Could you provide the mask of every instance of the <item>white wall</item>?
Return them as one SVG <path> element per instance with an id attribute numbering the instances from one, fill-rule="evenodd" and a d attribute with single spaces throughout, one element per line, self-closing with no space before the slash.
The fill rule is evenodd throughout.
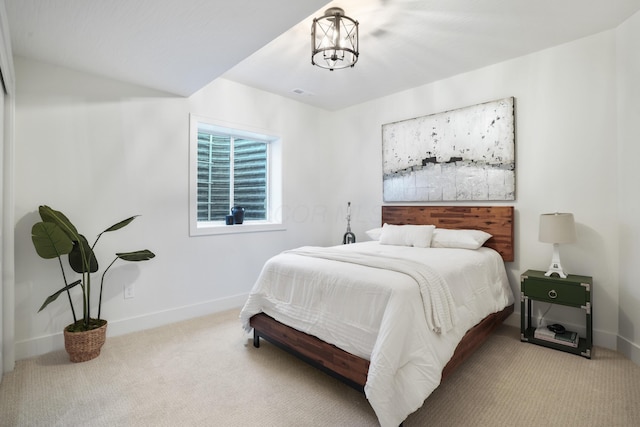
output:
<path id="1" fill-rule="evenodd" d="M 142 215 L 126 228 L 103 236 L 97 248 L 99 259 L 106 264 L 114 252 L 148 248 L 158 255 L 153 261 L 137 264 L 122 263 L 111 270 L 102 315 L 110 321 L 108 334 L 115 335 L 241 305 L 266 259 L 283 249 L 306 244 L 327 245 L 335 240 L 325 232 L 333 210 L 331 188 L 324 185 L 331 156 L 330 147 L 317 141 L 315 128 L 325 113 L 299 103 L 222 80 L 216 81 L 188 99 L 180 98 L 58 67 L 16 58 L 17 87 L 16 108 L 16 322 L 17 359 L 62 347 L 61 331 L 72 319 L 64 297 L 36 315 L 44 299 L 63 285 L 59 268 L 55 260 L 41 260 L 35 252 L 30 239 L 31 226 L 38 221 L 37 208 L 43 203 L 66 213 L 91 242 L 100 231 L 133 214 Z M 284 231 L 189 237 L 188 208 L 189 113 L 274 131 L 282 137 L 284 168 Z M 121 286 L 131 281 L 135 283 L 135 298 L 124 300 Z"/>
<path id="2" fill-rule="evenodd" d="M 356 106 L 340 112 L 342 138 L 354 143 L 345 146 L 342 156 L 336 157 L 337 169 L 348 170 L 343 193 L 358 194 L 353 203 L 364 212 L 354 221 L 354 231 L 361 237 L 366 229 L 379 225 L 378 210 L 382 200 L 381 153 L 381 124 L 453 109 L 510 96 L 515 96 L 516 112 L 516 223 L 516 260 L 507 265 L 512 288 L 519 296 L 519 275 L 527 269 L 547 270 L 551 256 L 552 246 L 537 241 L 539 214 L 547 212 L 562 211 L 575 213 L 578 242 L 560 246 L 563 265 L 569 272 L 593 276 L 595 285 L 593 290 L 595 341 L 597 345 L 615 347 L 618 327 L 618 229 L 615 216 L 617 176 L 616 138 L 615 31 L 610 31 L 590 37 Z M 584 311 L 555 307 L 547 315 L 552 318 L 584 328 Z M 510 322 L 519 325 L 519 303 Z M 358 158 L 358 171 L 348 169 L 353 158 Z"/>
<path id="3" fill-rule="evenodd" d="M 30 226 L 38 220 L 34 210 L 43 202 L 67 212 L 87 234 L 136 212 L 143 216 L 102 244 L 103 252 L 119 249 L 127 239 L 156 251 L 158 258 L 138 267 L 120 268 L 114 276 L 122 281 L 135 280 L 137 298 L 123 300 L 120 284 L 112 283 L 104 310 L 111 323 L 110 334 L 123 333 L 241 304 L 266 258 L 285 248 L 306 244 L 326 245 L 341 242 L 347 200 L 353 202 L 352 228 L 361 241 L 365 230 L 379 226 L 382 197 L 381 156 L 381 124 L 511 96 L 516 98 L 517 200 L 513 204 L 516 209 L 516 260 L 506 265 L 514 292 L 519 293 L 519 275 L 528 268 L 547 269 L 552 247 L 537 241 L 539 214 L 554 211 L 573 211 L 577 222 L 578 242 L 561 246 L 563 265 L 572 273 L 592 275 L 595 284 L 593 293 L 595 344 L 612 348 L 622 343 L 628 356 L 640 345 L 637 287 L 633 280 L 633 261 L 638 258 L 638 198 L 632 183 L 639 181 L 633 159 L 637 151 L 635 122 L 640 102 L 638 83 L 638 15 L 619 29 L 603 33 L 333 113 L 327 112 L 223 80 L 216 81 L 188 99 L 171 98 L 159 93 L 29 61 L 17 59 L 16 134 L 16 281 L 18 358 L 61 347 L 60 330 L 70 319 L 64 304 L 35 315 L 44 297 L 60 285 L 58 269 L 35 256 L 29 237 Z M 188 238 L 188 117 L 189 113 L 282 132 L 284 151 L 284 193 L 286 232 Z M 554 308 L 547 315 L 554 320 L 580 326 L 584 312 Z M 319 130 L 330 121 L 335 139 L 319 138 Z M 517 314 L 509 321 L 518 325 Z"/>
<path id="4" fill-rule="evenodd" d="M 11 47 L 8 21 L 4 1 L 0 1 L 0 73 L 2 80 L 2 87 L 0 97 L 0 130 L 0 164 L 2 165 L 0 193 L 1 200 L 0 205 L 0 338 L 0 383 L 2 380 L 2 372 L 7 372 L 13 369 L 15 360 L 14 345 L 14 262 L 14 155 L 13 120 L 15 88 L 14 68 Z"/>
<path id="5" fill-rule="evenodd" d="M 640 13 L 637 13 L 617 29 L 618 101 L 617 109 L 618 113 L 619 145 L 618 155 L 619 161 L 618 209 L 619 259 L 619 302 L 619 349 L 639 364 L 640 358 L 640 288 L 635 264 L 640 258 L 640 196 L 637 183 L 640 182 L 640 171 L 637 165 L 637 160 L 640 156 L 640 129 L 637 124 L 640 113 L 640 83 L 637 78 L 640 74 Z"/>

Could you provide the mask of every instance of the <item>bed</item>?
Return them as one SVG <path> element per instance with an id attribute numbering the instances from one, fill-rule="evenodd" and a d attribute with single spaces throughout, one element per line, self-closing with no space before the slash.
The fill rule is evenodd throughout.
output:
<path id="1" fill-rule="evenodd" d="M 243 328 L 254 332 L 254 346 L 259 347 L 260 337 L 297 356 L 359 390 L 364 391 L 382 426 L 397 426 L 409 415 L 420 407 L 429 394 L 467 358 L 513 311 L 513 297 L 503 264 L 514 260 L 513 239 L 513 206 L 382 206 L 382 223 L 390 226 L 429 225 L 442 229 L 471 229 L 484 231 L 492 236 L 480 249 L 429 248 L 386 245 L 376 240 L 331 248 L 300 248 L 280 254 L 267 262 L 241 313 Z M 424 259 L 427 255 L 435 266 L 415 267 L 416 262 Z M 413 229 L 412 235 L 421 236 L 428 227 Z M 476 270 L 480 264 L 489 272 L 486 278 L 481 270 Z M 441 272 L 436 270 L 447 264 L 450 268 Z M 468 258 L 466 264 L 460 264 L 459 257 Z M 456 286 L 443 286 L 453 281 Z"/>

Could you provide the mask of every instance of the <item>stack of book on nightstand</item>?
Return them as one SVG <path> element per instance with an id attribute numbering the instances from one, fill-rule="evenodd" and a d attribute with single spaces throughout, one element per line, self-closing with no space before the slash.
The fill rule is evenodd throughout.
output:
<path id="1" fill-rule="evenodd" d="M 538 327 L 534 333 L 534 338 L 559 344 L 565 345 L 576 348 L 578 347 L 579 337 L 577 332 L 569 331 L 565 331 L 560 333 L 556 333 L 552 331 L 545 327 Z"/>

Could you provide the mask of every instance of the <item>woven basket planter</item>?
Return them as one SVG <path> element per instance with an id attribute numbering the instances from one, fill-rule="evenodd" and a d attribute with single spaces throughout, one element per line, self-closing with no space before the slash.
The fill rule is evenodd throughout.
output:
<path id="1" fill-rule="evenodd" d="M 70 357 L 70 361 L 75 363 L 80 362 L 84 362 L 95 358 L 99 356 L 101 349 L 105 342 L 106 338 L 107 321 L 104 321 L 104 324 L 98 328 L 87 331 L 73 332 L 69 332 L 67 326 L 64 330 L 64 334 L 65 348 Z"/>

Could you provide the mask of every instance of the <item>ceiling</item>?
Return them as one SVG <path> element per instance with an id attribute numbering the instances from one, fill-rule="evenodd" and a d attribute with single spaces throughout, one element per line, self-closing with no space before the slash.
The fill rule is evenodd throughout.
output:
<path id="1" fill-rule="evenodd" d="M 640 0 L 341 0 L 328 3 L 324 0 L 82 0 L 5 0 L 14 55 L 21 56 L 156 89 L 174 95 L 189 96 L 218 77 L 222 77 L 332 111 L 445 78 L 614 28 L 640 9 Z M 310 29 L 312 20 L 330 6 L 338 6 L 360 23 L 360 57 L 354 68 L 331 71 L 312 66 L 310 59 Z"/>

